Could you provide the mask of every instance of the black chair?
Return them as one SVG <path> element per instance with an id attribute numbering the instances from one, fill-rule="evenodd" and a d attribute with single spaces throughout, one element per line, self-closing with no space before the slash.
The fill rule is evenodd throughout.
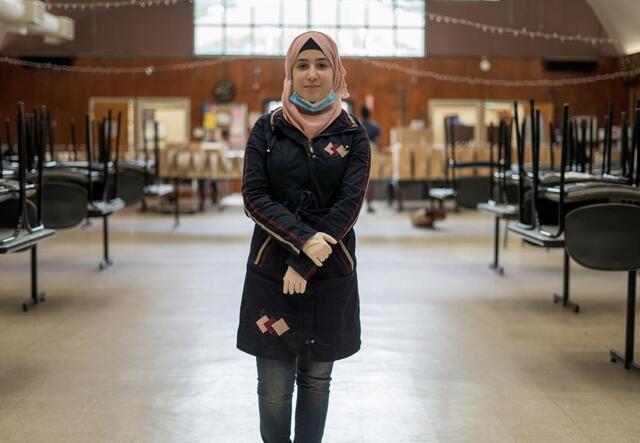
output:
<path id="1" fill-rule="evenodd" d="M 519 223 L 507 227 L 509 231 L 521 237 L 525 242 L 534 246 L 548 248 L 564 248 L 564 198 L 565 174 L 569 137 L 569 106 L 565 103 L 563 111 L 563 138 L 560 171 L 560 198 L 558 212 L 558 225 L 549 226 L 541 224 L 537 209 L 540 181 L 539 177 L 540 129 L 539 110 L 535 109 L 535 102 L 530 100 L 532 120 L 531 132 L 532 136 L 532 163 L 533 168 L 530 205 L 531 216 L 529 220 L 525 216 L 525 196 L 524 185 L 525 181 L 524 158 L 524 136 L 526 127 L 523 121 L 522 131 L 518 131 L 518 167 Z M 569 256 L 565 251 L 563 265 L 563 295 L 553 294 L 554 303 L 562 302 L 562 306 L 571 307 L 577 314 L 580 309 L 579 305 L 570 300 L 569 291 Z M 516 127 L 519 125 L 516 114 Z"/>
<path id="2" fill-rule="evenodd" d="M 582 190 L 584 183 L 609 183 L 625 185 L 628 181 L 623 174 L 612 174 L 603 169 L 601 174 L 595 175 L 593 171 L 593 147 L 594 143 L 593 134 L 593 119 L 591 119 L 591 128 L 589 132 L 589 152 L 587 156 L 587 134 L 586 121 L 570 119 L 563 130 L 562 159 L 565 165 L 564 169 L 560 171 L 555 171 L 552 163 L 551 170 L 545 170 L 538 165 L 537 194 L 531 189 L 523 194 L 525 201 L 522 220 L 529 224 L 533 224 L 532 200 L 536 197 L 535 202 L 536 209 L 535 214 L 542 225 L 554 225 L 558 219 L 559 203 L 558 193 L 561 180 L 565 183 L 564 189 L 566 194 L 565 202 L 570 205 L 574 203 L 571 195 L 574 184 L 579 184 L 577 188 Z M 605 134 L 609 134 L 611 129 L 612 113 L 605 118 Z M 524 177 L 527 185 L 531 188 L 534 180 L 533 171 L 529 171 Z M 608 152 L 611 148 L 611 137 L 605 137 L 604 152 Z M 554 130 L 550 130 L 551 142 L 551 159 L 553 159 Z"/>
<path id="3" fill-rule="evenodd" d="M 87 139 L 90 141 L 87 143 L 89 170 L 89 190 L 90 200 L 87 209 L 87 218 L 101 218 L 103 229 L 103 258 L 99 265 L 99 269 L 103 270 L 112 265 L 113 261 L 109 253 L 109 233 L 108 220 L 110 216 L 124 208 L 125 204 L 123 200 L 117 196 L 117 183 L 115 189 L 110 186 L 110 174 L 109 169 L 111 156 L 112 126 L 112 111 L 109 110 L 107 119 L 102 119 L 99 124 L 98 136 L 99 136 L 98 142 L 100 154 L 102 162 L 102 182 L 96 183 L 100 186 L 101 196 L 101 200 L 96 200 L 92 199 L 93 192 L 92 169 L 92 148 L 93 148 L 91 131 L 92 125 L 88 116 L 87 119 Z M 118 174 L 118 160 L 117 155 L 114 162 L 115 170 L 115 178 Z"/>
<path id="4" fill-rule="evenodd" d="M 45 203 L 43 210 L 43 219 L 46 226 L 57 229 L 68 229 L 80 224 L 87 216 L 87 208 L 89 200 L 89 172 L 84 162 L 78 162 L 77 157 L 77 144 L 75 126 L 75 122 L 71 121 L 71 135 L 74 153 L 74 160 L 70 162 L 50 162 L 43 171 L 44 179 L 44 186 L 43 191 Z M 53 146 L 54 142 L 53 124 L 50 113 L 47 112 L 47 122 L 48 136 L 50 143 L 50 154 L 53 159 L 54 153 Z"/>
<path id="5" fill-rule="evenodd" d="M 586 206 L 573 210 L 566 216 L 565 227 L 565 248 L 575 261 L 587 268 L 606 271 L 628 271 L 626 346 L 624 355 L 614 350 L 610 350 L 611 362 L 623 362 L 626 369 L 640 370 L 640 365 L 634 362 L 634 337 L 637 271 L 640 267 L 640 206 L 626 203 L 607 203 Z"/>
<path id="6" fill-rule="evenodd" d="M 478 203 L 488 200 L 487 183 L 491 181 L 489 177 L 476 175 L 467 177 L 458 178 L 456 172 L 460 169 L 472 169 L 476 174 L 478 169 L 490 168 L 491 164 L 486 161 L 469 161 L 461 162 L 456 159 L 456 147 L 462 146 L 466 149 L 471 149 L 470 144 L 474 138 L 473 127 L 462 125 L 456 122 L 457 116 L 447 116 L 444 120 L 445 137 L 444 154 L 444 187 L 433 187 L 428 190 L 428 196 L 431 202 L 437 201 L 442 210 L 446 201 L 454 201 L 456 210 L 460 206 L 468 208 L 475 208 Z"/>
<path id="7" fill-rule="evenodd" d="M 0 208 L 0 254 L 6 254 L 31 250 L 31 298 L 22 304 L 22 310 L 27 311 L 30 306 L 37 305 L 45 300 L 45 294 L 38 292 L 37 244 L 41 241 L 54 235 L 54 230 L 45 228 L 42 222 L 42 212 L 43 202 L 42 187 L 43 179 L 42 175 L 44 152 L 44 140 L 42 127 L 43 115 L 36 110 L 31 118 L 29 130 L 36 136 L 28 138 L 23 103 L 18 103 L 17 120 L 18 161 L 17 168 L 18 184 L 17 189 L 6 187 L 0 191 L 0 200 L 3 204 Z M 35 164 L 37 170 L 35 177 L 37 185 L 27 184 L 27 169 L 28 163 L 31 169 Z M 30 189 L 37 191 L 35 204 L 27 199 L 27 192 Z M 27 152 L 34 152 L 37 156 L 37 162 L 29 161 Z M 27 149 L 27 140 L 32 144 L 31 148 Z"/>
<path id="8" fill-rule="evenodd" d="M 57 175 L 55 179 L 50 176 L 45 182 L 43 190 L 45 202 L 43 209 L 43 219 L 46 226 L 57 229 L 65 229 L 74 227 L 81 223 L 86 218 L 87 214 L 88 194 L 86 188 L 83 186 L 68 180 L 63 180 Z M 80 173 L 78 177 L 83 177 Z"/>
<path id="9" fill-rule="evenodd" d="M 75 227 L 84 219 L 88 220 L 85 225 L 89 225 L 92 218 L 101 218 L 103 227 L 103 258 L 98 267 L 102 270 L 113 263 L 109 253 L 108 217 L 126 206 L 124 201 L 118 197 L 119 171 L 119 145 L 117 141 L 115 160 L 111 161 L 112 110 L 109 110 L 108 118 L 101 120 L 98 126 L 98 139 L 99 157 L 94 160 L 94 150 L 93 123 L 89 113 L 85 115 L 87 161 L 66 162 L 52 165 L 45 170 L 45 195 L 47 202 L 45 209 L 45 218 L 48 224 L 59 229 Z M 72 138 L 75 144 L 75 125 L 72 125 Z M 121 123 L 121 113 L 118 113 L 118 129 Z M 115 138 L 119 140 L 119 128 Z M 49 131 L 52 137 L 52 129 L 49 125 Z"/>
<path id="10" fill-rule="evenodd" d="M 108 217 L 125 207 L 125 201 L 120 197 L 121 191 L 134 202 L 141 198 L 144 186 L 142 170 L 138 173 L 126 170 L 123 175 L 119 165 L 119 144 L 122 113 L 118 111 L 115 139 L 115 157 L 112 162 L 112 111 L 109 110 L 107 119 L 102 119 L 98 125 L 98 157 L 94 156 L 95 147 L 94 142 L 93 123 L 89 113 L 85 115 L 87 161 L 77 161 L 77 155 L 75 121 L 71 125 L 71 136 L 74 146 L 74 161 L 50 164 L 45 170 L 45 180 L 44 195 L 47 203 L 44 209 L 44 218 L 47 225 L 59 229 L 70 228 L 77 225 L 83 220 L 87 220 L 86 227 L 92 218 L 101 218 L 103 227 L 103 257 L 98 267 L 101 271 L 114 263 L 109 254 L 109 238 Z M 49 140 L 53 140 L 53 126 L 49 116 L 48 121 Z"/>
<path id="11" fill-rule="evenodd" d="M 580 207 L 601 203 L 615 203 L 627 201 L 640 201 L 640 189 L 630 184 L 635 180 L 632 173 L 627 177 L 607 174 L 610 170 L 610 163 L 603 167 L 603 175 L 598 177 L 580 172 L 566 172 L 570 168 L 575 168 L 570 164 L 571 132 L 571 125 L 568 117 L 568 105 L 565 105 L 563 119 L 563 138 L 560 171 L 557 178 L 548 173 L 544 184 L 539 175 L 539 125 L 535 125 L 536 118 L 532 129 L 533 155 L 533 181 L 529 203 L 530 211 L 530 219 L 522 216 L 526 205 L 521 199 L 520 206 L 520 223 L 507 229 L 522 237 L 524 241 L 537 246 L 546 247 L 564 247 L 565 214 Z M 568 253 L 565 248 L 563 271 L 563 295 L 554 294 L 553 302 L 572 307 L 577 314 L 580 308 L 569 298 L 569 275 L 570 261 Z M 539 213 L 539 205 L 542 201 L 556 205 L 551 218 L 557 220 L 557 224 L 544 226 Z M 637 138 L 632 143 L 629 158 L 633 159 L 639 148 Z M 520 178 L 524 176 L 522 165 L 521 142 L 518 150 Z M 574 152 L 574 157 L 582 161 L 583 154 Z M 538 112 L 531 101 L 532 115 Z M 640 107 L 636 113 L 636 120 L 640 119 Z M 610 125 L 604 133 L 610 133 Z"/>
<path id="12" fill-rule="evenodd" d="M 141 202 L 145 205 L 144 200 L 147 190 L 149 180 L 148 165 L 149 160 L 147 158 L 142 165 L 137 161 L 122 161 L 120 158 L 120 145 L 122 118 L 122 112 L 119 111 L 117 117 L 115 144 L 115 157 L 114 166 L 115 174 L 113 182 L 113 190 L 112 195 L 123 200 L 126 206 L 130 206 Z M 156 164 L 158 159 L 158 154 L 156 154 Z M 146 139 L 145 140 L 145 155 L 146 153 Z M 146 137 L 143 130 L 143 139 Z"/>
<path id="13" fill-rule="evenodd" d="M 175 217 L 175 226 L 179 226 L 179 193 L 174 190 L 174 186 L 170 184 L 164 184 L 161 179 L 159 170 L 160 164 L 159 141 L 159 133 L 158 122 L 154 120 L 154 125 L 153 148 L 154 158 L 153 162 L 149 159 L 148 142 L 146 134 L 146 130 L 142 130 L 144 159 L 143 164 L 143 176 L 144 184 L 142 204 L 142 209 L 144 212 L 147 208 L 145 197 L 165 197 L 173 193 L 176 199 L 174 215 Z M 179 185 L 179 180 L 175 179 L 176 190 Z M 153 165 L 153 174 L 149 169 Z"/>
<path id="14" fill-rule="evenodd" d="M 518 211 L 517 207 L 509 203 L 507 188 L 507 166 L 510 162 L 507 150 L 510 146 L 506 141 L 506 137 L 511 137 L 511 128 L 507 129 L 507 125 L 501 120 L 497 133 L 498 142 L 497 146 L 498 150 L 497 173 L 494 174 L 494 143 L 496 132 L 493 123 L 489 128 L 489 143 L 490 161 L 489 191 L 491 198 L 485 203 L 479 203 L 476 207 L 481 212 L 487 213 L 494 216 L 494 261 L 488 266 L 500 275 L 504 275 L 504 269 L 499 263 L 500 235 L 500 221 L 504 220 L 508 227 L 509 220 L 516 220 L 518 217 Z M 505 248 L 507 238 L 505 235 Z"/>

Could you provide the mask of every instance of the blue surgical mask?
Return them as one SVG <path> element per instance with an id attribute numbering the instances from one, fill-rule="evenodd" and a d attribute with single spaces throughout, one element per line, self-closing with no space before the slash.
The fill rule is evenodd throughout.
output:
<path id="1" fill-rule="evenodd" d="M 332 90 L 326 97 L 319 101 L 315 103 L 311 103 L 305 100 L 301 97 L 294 91 L 290 97 L 290 101 L 299 107 L 307 111 L 312 113 L 316 113 L 321 111 L 325 109 L 333 103 L 337 98 L 336 93 Z"/>

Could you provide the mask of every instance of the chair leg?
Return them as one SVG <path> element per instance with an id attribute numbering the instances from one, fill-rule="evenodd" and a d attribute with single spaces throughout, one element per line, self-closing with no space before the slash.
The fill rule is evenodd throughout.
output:
<path id="1" fill-rule="evenodd" d="M 503 248 L 506 249 L 507 249 L 508 245 L 508 240 L 509 238 L 508 233 L 509 219 L 505 220 L 505 228 L 503 236 Z"/>
<path id="2" fill-rule="evenodd" d="M 553 298 L 554 303 L 562 302 L 562 306 L 572 308 L 576 314 L 579 313 L 580 309 L 579 305 L 574 302 L 570 300 L 569 290 L 570 272 L 570 258 L 568 253 L 566 249 L 564 251 L 563 280 L 563 292 L 562 296 L 554 293 Z"/>
<path id="3" fill-rule="evenodd" d="M 497 216 L 495 216 L 494 235 L 494 258 L 493 263 L 489 265 L 490 269 L 496 271 L 499 275 L 503 275 L 504 271 L 503 267 L 499 265 L 499 260 L 500 238 L 500 218 Z"/>
<path id="4" fill-rule="evenodd" d="M 614 350 L 610 350 L 611 362 L 620 362 L 624 364 L 625 369 L 629 370 L 632 369 L 640 371 L 640 365 L 634 361 L 634 347 L 635 325 L 636 295 L 636 289 L 637 271 L 630 271 L 628 274 L 628 289 L 627 312 L 626 332 L 625 355 L 624 355 Z"/>
<path id="5" fill-rule="evenodd" d="M 109 234 L 108 221 L 108 215 L 103 215 L 103 260 L 99 264 L 99 269 L 102 270 L 106 269 L 109 266 L 113 264 L 113 262 L 109 255 L 109 237 L 108 232 Z"/>
<path id="6" fill-rule="evenodd" d="M 176 177 L 174 184 L 175 199 L 174 214 L 174 229 L 178 228 L 180 224 L 180 203 L 179 198 L 180 200 L 179 194 L 180 196 L 179 184 L 180 180 Z"/>
<path id="7" fill-rule="evenodd" d="M 636 271 L 631 271 L 628 276 L 628 294 L 627 317 L 626 340 L 626 350 L 625 348 L 626 355 L 625 366 L 628 370 L 628 364 L 634 360 L 634 338 L 636 303 Z"/>
<path id="8" fill-rule="evenodd" d="M 393 200 L 397 202 L 397 211 L 402 213 L 403 209 L 403 199 L 401 185 L 399 181 L 393 181 L 392 187 L 393 191 L 392 190 L 393 196 Z"/>
<path id="9" fill-rule="evenodd" d="M 27 301 L 23 302 L 22 307 L 23 311 L 26 312 L 28 311 L 30 306 L 36 306 L 37 304 L 45 301 L 45 293 L 38 293 L 38 276 L 37 253 L 37 245 L 31 246 L 31 297 Z"/>

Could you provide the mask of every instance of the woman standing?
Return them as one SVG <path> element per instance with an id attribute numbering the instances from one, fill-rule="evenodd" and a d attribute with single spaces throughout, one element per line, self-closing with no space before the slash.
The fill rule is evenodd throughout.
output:
<path id="1" fill-rule="evenodd" d="M 260 430 L 263 441 L 269 443 L 290 443 L 292 397 L 295 381 L 298 387 L 295 420 L 295 442 L 313 443 L 322 441 L 328 405 L 331 374 L 334 361 L 353 355 L 360 347 L 359 297 L 357 284 L 354 225 L 360 211 L 367 186 L 370 166 L 370 150 L 366 132 L 356 119 L 341 109 L 341 100 L 348 97 L 345 74 L 335 41 L 321 32 L 305 32 L 294 39 L 286 56 L 282 107 L 262 116 L 255 124 L 246 147 L 242 191 L 246 213 L 256 224 L 252 238 L 242 299 L 237 347 L 257 358 Z"/>

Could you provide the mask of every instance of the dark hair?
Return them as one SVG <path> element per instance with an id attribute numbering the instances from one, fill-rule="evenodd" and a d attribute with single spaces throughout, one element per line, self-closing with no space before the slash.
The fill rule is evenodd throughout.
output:
<path id="1" fill-rule="evenodd" d="M 226 141 L 227 139 L 228 141 L 230 133 L 228 129 L 224 128 L 226 129 L 222 129 L 220 135 L 221 135 L 221 139 Z"/>
<path id="2" fill-rule="evenodd" d="M 309 50 L 313 49 L 322 51 L 321 50 L 321 49 L 317 43 L 311 38 L 309 38 L 302 47 L 299 52 L 301 52 L 305 50 Z"/>
<path id="3" fill-rule="evenodd" d="M 366 105 L 363 105 L 360 110 L 361 115 L 364 120 L 369 119 L 370 113 L 370 112 Z"/>

